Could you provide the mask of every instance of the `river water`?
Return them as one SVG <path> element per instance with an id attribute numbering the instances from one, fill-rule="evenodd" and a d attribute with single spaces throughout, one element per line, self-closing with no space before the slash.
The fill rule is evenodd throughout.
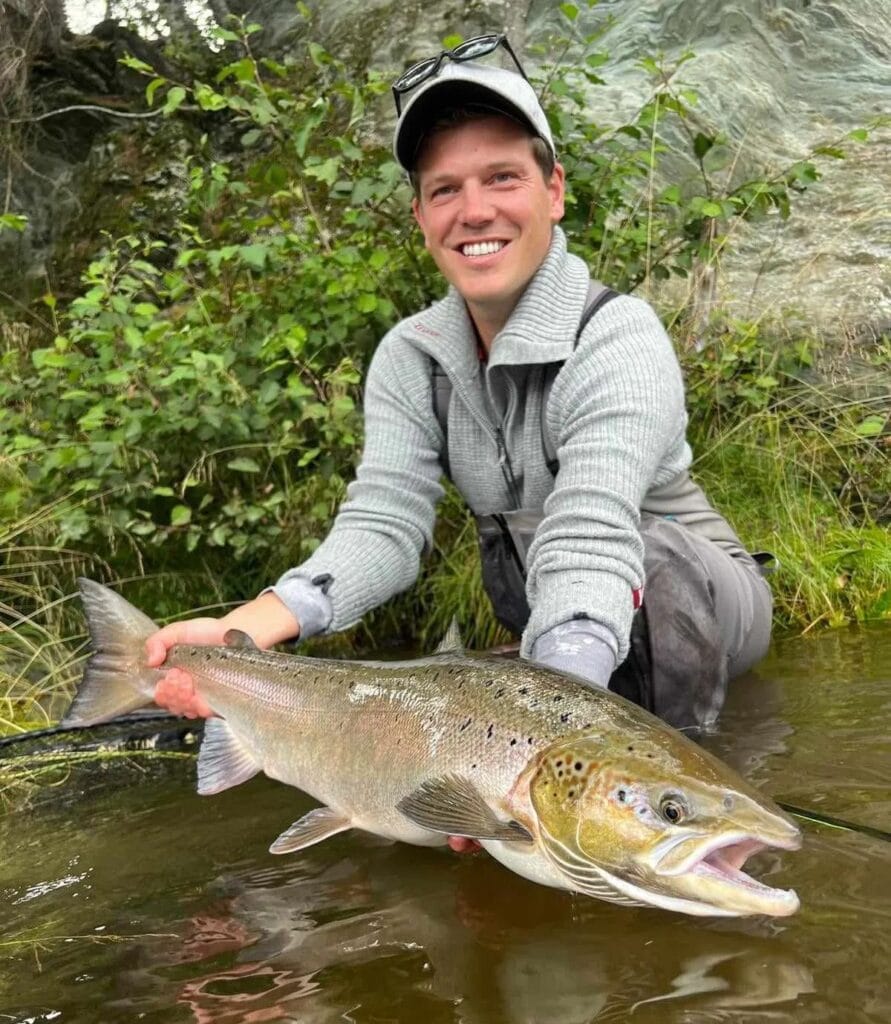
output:
<path id="1" fill-rule="evenodd" d="M 292 857 L 272 857 L 266 848 L 281 830 L 311 806 L 298 791 L 261 777 L 211 799 L 195 795 L 193 757 L 134 756 L 73 772 L 0 821 L 0 1022 L 134 1022 L 249 1024 L 285 1022 L 460 1022 L 466 1024 L 575 1024 L 632 1020 L 648 1024 L 772 1022 L 884 1024 L 891 1019 L 891 976 L 887 967 L 891 929 L 891 845 L 878 839 L 806 822 L 804 847 L 797 853 L 763 854 L 750 865 L 758 876 L 798 890 L 803 909 L 790 919 L 695 919 L 656 910 L 623 908 L 539 887 L 515 876 L 484 855 L 464 856 L 385 843 L 367 835 L 348 832 Z M 707 744 L 772 795 L 784 801 L 887 830 L 891 829 L 891 626 L 779 641 L 757 672 L 736 684 L 719 730 Z"/>

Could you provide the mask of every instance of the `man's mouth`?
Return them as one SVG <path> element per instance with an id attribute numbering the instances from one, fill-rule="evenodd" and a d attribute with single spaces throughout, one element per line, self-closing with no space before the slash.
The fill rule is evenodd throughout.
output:
<path id="1" fill-rule="evenodd" d="M 485 241 L 468 243 L 460 246 L 459 251 L 466 257 L 481 257 L 495 254 L 505 247 L 508 243 L 502 240 Z"/>

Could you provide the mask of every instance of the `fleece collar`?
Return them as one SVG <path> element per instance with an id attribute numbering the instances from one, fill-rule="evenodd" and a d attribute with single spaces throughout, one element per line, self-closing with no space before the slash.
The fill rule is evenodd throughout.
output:
<path id="1" fill-rule="evenodd" d="M 565 234 L 555 226 L 549 251 L 501 332 L 494 339 L 488 358 L 488 366 L 550 363 L 565 360 L 570 356 L 587 297 L 589 273 L 583 261 L 568 252 Z M 403 326 L 411 343 L 435 359 L 452 379 L 470 381 L 478 375 L 480 368 L 476 336 L 465 302 L 455 288 L 451 287 L 445 297 L 427 309 L 405 321 Z"/>

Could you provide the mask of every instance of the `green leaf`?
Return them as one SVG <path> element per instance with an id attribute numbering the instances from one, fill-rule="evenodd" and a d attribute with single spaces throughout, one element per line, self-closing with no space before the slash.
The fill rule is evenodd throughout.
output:
<path id="1" fill-rule="evenodd" d="M 164 107 L 162 108 L 164 115 L 169 115 L 176 111 L 186 98 L 186 90 L 179 86 L 172 87 L 167 95 Z"/>
<path id="2" fill-rule="evenodd" d="M 182 504 L 178 504 L 171 509 L 170 522 L 173 527 L 178 527 L 186 525 L 191 521 L 192 515 L 191 509 L 187 506 Z"/>
<path id="3" fill-rule="evenodd" d="M 242 456 L 234 459 L 227 463 L 227 468 L 235 471 L 249 473 L 261 473 L 261 468 L 257 462 L 251 458 Z"/>
<path id="4" fill-rule="evenodd" d="M 0 229 L 6 228 L 20 232 L 24 232 L 28 223 L 28 219 L 25 215 L 11 214 L 8 213 L 0 215 Z"/>
<path id="5" fill-rule="evenodd" d="M 701 160 L 709 151 L 715 143 L 715 138 L 712 136 L 708 136 L 699 131 L 694 138 L 694 151 L 697 158 Z"/>
<path id="6" fill-rule="evenodd" d="M 356 307 L 358 311 L 365 314 L 370 313 L 377 309 L 378 305 L 378 300 L 377 296 L 371 293 L 364 293 L 359 295 L 356 303 Z"/>
<path id="7" fill-rule="evenodd" d="M 240 261 L 255 271 L 261 271 L 265 269 L 269 252 L 268 246 L 260 243 L 254 243 L 254 244 L 242 246 L 238 249 Z"/>
<path id="8" fill-rule="evenodd" d="M 713 218 L 722 216 L 723 212 L 721 204 L 713 201 L 705 201 L 701 207 L 701 212 L 704 216 Z"/>
<path id="9" fill-rule="evenodd" d="M 865 437 L 875 437 L 881 434 L 885 426 L 886 418 L 878 415 L 870 415 L 858 424 L 855 428 L 855 432 L 858 436 Z"/>
<path id="10" fill-rule="evenodd" d="M 154 74 L 154 69 L 147 63 L 128 54 L 120 58 L 118 62 L 124 66 L 143 73 Z"/>
<path id="11" fill-rule="evenodd" d="M 567 19 L 574 22 L 577 18 L 580 10 L 574 4 L 568 3 L 564 3 L 560 5 L 560 10 Z"/>
<path id="12" fill-rule="evenodd" d="M 154 96 L 159 87 L 160 87 L 166 83 L 166 79 L 159 77 L 155 77 L 146 88 L 145 93 L 147 104 L 150 108 L 153 104 Z"/>

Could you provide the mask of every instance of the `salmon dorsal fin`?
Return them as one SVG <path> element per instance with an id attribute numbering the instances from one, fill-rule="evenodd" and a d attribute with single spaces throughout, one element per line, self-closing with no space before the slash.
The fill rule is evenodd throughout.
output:
<path id="1" fill-rule="evenodd" d="M 258 651 L 259 649 L 249 634 L 241 630 L 235 629 L 229 629 L 224 636 L 224 643 L 227 647 L 245 650 Z"/>
<path id="2" fill-rule="evenodd" d="M 532 835 L 518 822 L 500 820 L 469 779 L 456 775 L 449 775 L 440 778 L 427 780 L 412 793 L 399 801 L 396 808 L 417 825 L 435 832 L 478 839 L 488 839 L 515 842 L 533 842 Z"/>
<path id="3" fill-rule="evenodd" d="M 261 771 L 261 766 L 233 733 L 225 719 L 213 717 L 206 721 L 198 759 L 198 792 L 202 795 L 212 795 L 246 781 Z"/>
<path id="4" fill-rule="evenodd" d="M 434 653 L 437 655 L 446 654 L 455 654 L 464 653 L 465 650 L 457 617 L 453 617 L 446 633 Z"/>

